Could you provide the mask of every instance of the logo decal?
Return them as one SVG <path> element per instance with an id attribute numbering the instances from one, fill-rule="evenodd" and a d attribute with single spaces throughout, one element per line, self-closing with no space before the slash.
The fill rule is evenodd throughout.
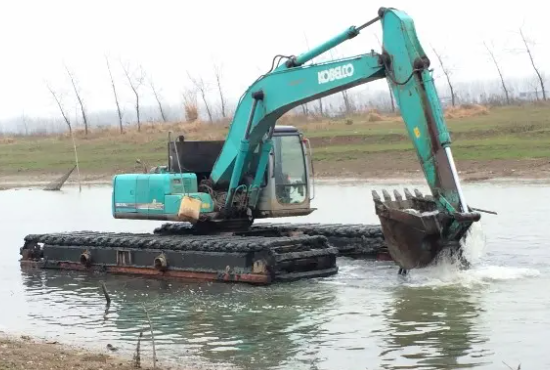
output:
<path id="1" fill-rule="evenodd" d="M 325 70 L 323 70 L 318 72 L 318 84 L 322 84 L 336 80 L 339 80 L 344 78 L 353 76 L 354 72 L 354 68 L 353 64 L 350 63 Z"/>

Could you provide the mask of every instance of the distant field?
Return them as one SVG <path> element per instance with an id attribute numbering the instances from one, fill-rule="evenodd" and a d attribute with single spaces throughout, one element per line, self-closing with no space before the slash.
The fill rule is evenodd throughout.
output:
<path id="1" fill-rule="evenodd" d="M 520 170 L 533 167 L 521 165 L 541 162 L 541 170 L 549 169 L 543 164 L 550 162 L 550 105 L 535 106 L 531 105 L 488 109 L 483 107 L 468 107 L 445 112 L 453 143 L 452 148 L 460 169 L 467 171 L 494 166 L 495 172 L 506 170 L 506 162 Z M 358 173 L 385 175 L 396 171 L 413 172 L 419 169 L 410 141 L 400 117 L 383 116 L 374 112 L 361 114 L 335 120 L 314 120 L 302 123 L 292 117 L 283 119 L 281 124 L 292 124 L 299 127 L 311 139 L 317 173 L 323 176 L 334 176 Z M 111 175 L 120 172 L 137 170 L 135 163 L 137 157 L 150 164 L 164 164 L 166 160 L 167 130 L 184 134 L 189 138 L 212 139 L 222 139 L 227 131 L 226 127 L 194 123 L 176 123 L 172 124 L 145 124 L 139 134 L 133 126 L 123 135 L 114 130 L 94 130 L 87 138 L 80 131 L 77 136 L 78 154 L 82 173 Z M 74 162 L 72 143 L 67 135 L 42 137 L 0 137 L 0 175 L 16 175 L 20 176 L 59 173 L 69 169 Z"/>

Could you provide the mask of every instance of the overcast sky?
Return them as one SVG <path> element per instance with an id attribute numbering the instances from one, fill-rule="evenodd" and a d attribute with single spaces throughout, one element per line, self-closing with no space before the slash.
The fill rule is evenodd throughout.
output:
<path id="1" fill-rule="evenodd" d="M 229 97 L 235 100 L 253 80 L 268 69 L 275 54 L 297 54 L 337 34 L 351 25 L 358 25 L 376 16 L 379 6 L 392 6 L 405 11 L 414 18 L 421 43 L 429 53 L 432 45 L 443 55 L 454 70 L 453 79 L 460 80 L 493 79 L 496 72 L 485 51 L 483 41 L 491 43 L 507 77 L 531 76 L 533 72 L 522 46 L 518 30 L 523 24 L 525 34 L 538 43 L 533 46 L 534 57 L 543 70 L 550 70 L 550 54 L 545 37 L 550 34 L 545 2 L 526 0 L 519 2 L 473 1 L 406 1 L 378 2 L 362 0 L 314 1 L 282 0 L 266 2 L 248 0 L 174 1 L 101 0 L 89 1 L 19 1 L 2 2 L 0 9 L 0 30 L 3 54 L 0 60 L 0 118 L 18 115 L 57 115 L 57 108 L 43 82 L 48 79 L 54 87 L 71 93 L 62 64 L 67 63 L 78 78 L 88 110 L 113 109 L 112 93 L 104 57 L 105 52 L 109 55 L 125 106 L 130 108 L 132 95 L 123 78 L 118 59 L 141 64 L 162 91 L 162 99 L 174 103 L 180 102 L 181 91 L 187 82 L 186 72 L 212 80 L 212 62 L 223 62 L 223 83 Z M 346 56 L 380 49 L 374 34 L 381 35 L 381 23 L 376 23 L 357 37 L 338 49 L 336 56 Z M 436 61 L 432 59 L 432 66 L 440 68 Z M 146 85 L 142 90 L 149 94 Z"/>

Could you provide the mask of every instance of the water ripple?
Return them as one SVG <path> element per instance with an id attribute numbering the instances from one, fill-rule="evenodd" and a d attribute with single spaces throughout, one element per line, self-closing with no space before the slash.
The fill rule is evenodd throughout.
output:
<path id="1" fill-rule="evenodd" d="M 18 248 L 24 234 L 59 227 L 44 224 L 43 218 L 25 214 L 9 214 L 15 226 L 5 242 L 15 259 L 0 261 L 0 276 L 3 280 L 0 297 L 7 304 L 0 319 L 0 330 L 24 331 L 104 348 L 109 343 L 132 355 L 140 330 L 143 334 L 145 356 L 149 355 L 151 334 L 143 304 L 150 315 L 159 357 L 203 368 L 231 365 L 241 369 L 346 369 L 367 368 L 400 369 L 406 368 L 425 369 L 491 368 L 490 363 L 522 363 L 525 368 L 550 368 L 545 356 L 544 339 L 550 327 L 550 292 L 543 287 L 549 285 L 550 260 L 549 239 L 545 229 L 528 220 L 544 219 L 546 211 L 542 202 L 530 202 L 528 198 L 544 199 L 544 187 L 516 191 L 521 200 L 511 200 L 511 212 L 507 212 L 499 199 L 506 196 L 506 189 L 468 186 L 468 198 L 486 208 L 499 210 L 498 218 L 484 217 L 479 233 L 471 237 L 468 251 L 475 262 L 470 270 L 459 270 L 450 263 L 412 272 L 406 280 L 398 278 L 393 263 L 339 259 L 340 273 L 329 278 L 263 287 L 224 284 L 171 282 L 121 276 L 102 276 L 113 300 L 107 314 L 98 276 L 48 271 L 21 272 L 11 249 Z M 64 229 L 101 229 L 147 231 L 158 225 L 121 221 L 113 224 L 108 210 L 98 209 L 98 198 L 109 204 L 110 190 L 92 189 L 88 198 L 69 192 L 55 199 L 59 207 L 52 211 L 52 220 L 66 218 L 63 214 L 83 214 L 82 218 L 66 221 Z M 10 193 L 2 202 L 15 205 L 25 201 L 41 206 L 50 201 L 53 195 L 35 192 L 27 194 Z M 314 216 L 321 222 L 335 218 L 322 204 L 330 199 L 334 188 L 318 186 L 319 211 Z M 366 190 L 358 186 L 348 188 L 341 202 L 355 204 Z M 531 204 L 527 218 L 519 204 Z M 378 222 L 361 216 L 355 222 Z"/>

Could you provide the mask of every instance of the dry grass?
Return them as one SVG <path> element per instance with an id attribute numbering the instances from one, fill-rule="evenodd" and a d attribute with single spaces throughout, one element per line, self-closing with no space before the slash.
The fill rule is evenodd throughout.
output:
<path id="1" fill-rule="evenodd" d="M 479 116 L 484 115 L 488 115 L 490 112 L 488 107 L 482 105 L 470 104 L 464 104 L 454 107 L 449 107 L 445 112 L 445 118 L 449 119 L 464 118 Z"/>
<path id="2" fill-rule="evenodd" d="M 199 116 L 197 96 L 196 91 L 192 90 L 187 90 L 189 91 L 184 92 L 183 96 L 184 100 L 184 110 L 186 121 L 190 123 L 198 120 Z"/>
<path id="3" fill-rule="evenodd" d="M 12 144 L 16 142 L 16 139 L 14 137 L 8 136 L 0 136 L 0 144 Z"/>
<path id="4" fill-rule="evenodd" d="M 375 112 L 370 112 L 369 114 L 368 112 L 367 120 L 370 122 L 377 122 L 387 120 L 386 117 L 385 117 L 379 113 Z"/>
<path id="5" fill-rule="evenodd" d="M 279 124 L 289 124 L 297 127 L 305 132 L 331 131 L 340 126 L 347 126 L 349 130 L 353 130 L 353 127 L 359 125 L 366 125 L 387 122 L 395 122 L 402 121 L 401 117 L 397 115 L 383 114 L 376 110 L 369 110 L 360 112 L 341 118 L 337 118 L 333 119 L 324 117 L 313 117 L 305 120 L 302 115 L 284 116 L 279 120 Z"/>
<path id="6" fill-rule="evenodd" d="M 399 113 L 393 114 L 382 113 L 375 109 L 372 110 L 367 110 L 356 113 L 345 118 L 335 119 L 313 117 L 306 119 L 302 116 L 297 114 L 284 116 L 278 121 L 282 124 L 289 124 L 294 125 L 306 132 L 310 132 L 329 131 L 334 130 L 338 126 L 352 126 L 348 129 L 352 130 L 356 126 L 370 126 L 378 124 L 384 124 L 388 122 L 404 122 Z M 456 107 L 450 107 L 444 111 L 445 119 L 458 119 L 487 115 L 491 112 L 488 107 L 481 105 L 464 104 Z"/>
<path id="7" fill-rule="evenodd" d="M 227 131 L 227 125 L 220 124 L 214 125 L 198 120 L 191 122 L 169 122 L 165 123 L 153 122 L 143 122 L 140 132 L 135 125 L 125 127 L 123 133 L 121 134 L 118 127 L 105 127 L 95 128 L 86 135 L 84 129 L 74 130 L 75 137 L 80 140 L 86 140 L 103 139 L 107 137 L 117 138 L 124 135 L 124 141 L 130 141 L 137 143 L 149 142 L 149 138 L 157 137 L 163 133 L 167 135 L 170 131 L 176 134 L 182 134 L 191 139 L 196 139 L 217 140 L 222 139 Z M 56 135 L 58 139 L 64 140 L 70 138 L 69 132 Z"/>
<path id="8" fill-rule="evenodd" d="M 199 118 L 198 113 L 198 106 L 195 104 L 190 104 L 186 103 L 184 104 L 185 116 L 188 122 L 192 122 L 196 121 Z"/>
<path id="9" fill-rule="evenodd" d="M 516 169 L 520 165 L 512 161 L 548 158 L 550 150 L 550 106 L 530 105 L 487 108 L 474 105 L 465 105 L 446 110 L 447 122 L 453 141 L 453 150 L 458 161 L 469 160 L 484 161 L 505 160 Z M 409 157 L 415 158 L 406 129 L 399 114 L 384 114 L 374 109 L 343 117 L 327 118 L 290 113 L 281 118 L 278 123 L 298 127 L 311 140 L 316 164 L 325 163 L 334 176 L 345 165 L 356 160 L 371 167 L 378 159 L 377 154 L 383 153 L 386 157 L 394 153 L 394 158 Z M 145 122 L 139 133 L 135 125 L 127 126 L 123 135 L 116 127 L 95 128 L 86 136 L 83 131 L 76 131 L 80 169 L 83 176 L 109 175 L 141 170 L 135 166 L 136 158 L 147 164 L 164 164 L 166 160 L 166 143 L 168 131 L 173 131 L 173 138 L 181 133 L 189 140 L 223 140 L 227 133 L 230 121 L 213 124 L 196 120 L 192 122 Z M 74 159 L 72 143 L 67 133 L 47 136 L 26 136 L 0 137 L 0 175 L 29 176 L 39 174 L 62 174 L 73 165 Z M 406 166 L 416 169 L 417 162 L 412 161 Z"/>
<path id="10" fill-rule="evenodd" d="M 186 114 L 186 121 L 169 122 L 165 123 L 155 122 L 143 122 L 139 132 L 136 125 L 125 126 L 122 135 L 118 126 L 98 127 L 92 128 L 86 136 L 84 128 L 74 129 L 74 134 L 77 139 L 91 141 L 99 139 L 109 139 L 116 141 L 123 136 L 123 141 L 138 144 L 151 142 L 161 134 L 167 134 L 170 130 L 174 133 L 185 135 L 188 139 L 215 140 L 220 140 L 224 139 L 231 122 L 231 117 L 220 123 L 212 124 L 201 121 L 198 117 L 197 105 L 192 101 L 185 106 Z M 391 122 L 403 122 L 400 114 L 385 114 L 373 109 L 356 113 L 343 118 L 334 119 L 313 115 L 306 116 L 291 112 L 284 115 L 278 120 L 278 125 L 292 125 L 298 127 L 305 132 L 333 130 L 336 125 L 355 126 Z M 448 108 L 445 112 L 445 118 L 450 119 L 466 118 L 490 114 L 489 108 L 485 106 L 465 104 L 460 106 Z M 61 140 L 70 139 L 70 133 L 67 131 L 62 134 L 29 136 L 25 138 L 35 139 L 54 138 Z M 0 136 L 0 144 L 12 144 L 17 142 L 17 138 L 13 136 Z"/>

